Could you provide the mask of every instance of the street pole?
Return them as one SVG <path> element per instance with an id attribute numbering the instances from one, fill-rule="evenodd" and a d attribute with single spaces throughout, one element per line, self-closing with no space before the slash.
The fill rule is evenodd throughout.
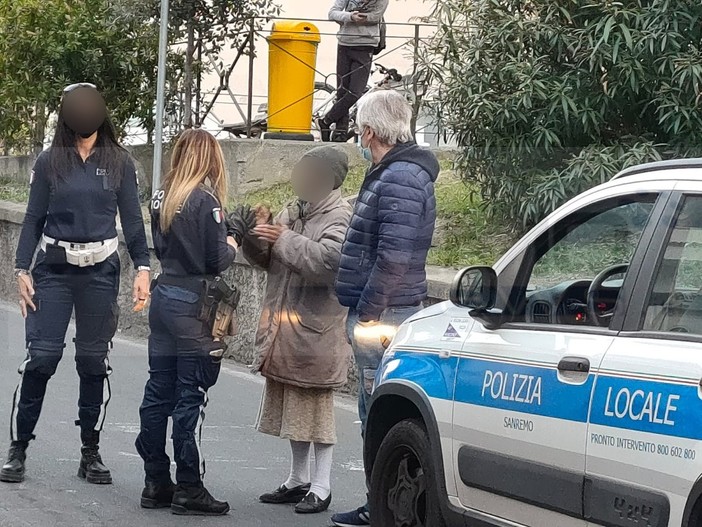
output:
<path id="1" fill-rule="evenodd" d="M 163 135 L 165 103 L 166 63 L 167 63 L 168 41 L 169 0 L 161 0 L 160 27 L 157 90 L 156 115 L 155 141 L 154 148 L 152 183 L 152 193 L 161 187 L 161 174 L 163 143 Z"/>

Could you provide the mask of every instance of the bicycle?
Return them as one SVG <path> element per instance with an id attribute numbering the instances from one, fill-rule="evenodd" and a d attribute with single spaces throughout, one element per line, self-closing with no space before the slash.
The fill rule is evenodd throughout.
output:
<path id="1" fill-rule="evenodd" d="M 363 94 L 385 89 L 393 89 L 402 92 L 412 105 L 416 97 L 412 89 L 411 76 L 403 76 L 394 68 L 388 68 L 377 62 L 371 72 L 371 76 L 379 73 L 383 75 L 382 79 L 371 85 L 366 86 Z M 314 99 L 311 129 L 315 139 L 321 139 L 321 132 L 318 128 L 317 121 L 327 113 L 336 100 L 338 89 L 325 82 L 315 82 L 314 91 L 312 95 Z M 251 131 L 251 138 L 261 137 L 263 133 L 267 131 L 268 107 L 267 103 L 263 103 L 257 108 L 257 113 L 252 120 Z M 349 130 L 332 130 L 332 142 L 346 142 L 352 139 L 357 140 L 355 129 L 355 122 L 357 106 L 353 105 L 350 111 Z M 244 123 L 238 123 L 234 125 L 226 126 L 222 129 L 237 137 L 248 137 L 248 126 Z"/>
<path id="2" fill-rule="evenodd" d="M 325 113 L 335 100 L 336 88 L 324 82 L 315 82 L 314 91 L 312 95 L 315 101 L 313 105 L 313 116 Z M 257 138 L 261 137 L 263 133 L 267 131 L 268 107 L 268 103 L 263 103 L 258 106 L 256 115 L 252 118 L 251 129 L 251 138 Z M 244 138 L 248 136 L 249 132 L 249 128 L 246 123 L 241 122 L 233 125 L 227 125 L 222 129 L 238 138 Z M 316 131 L 315 118 L 312 119 L 312 129 Z M 318 94 L 326 94 L 321 100 Z"/>
<path id="3" fill-rule="evenodd" d="M 377 69 L 372 71 L 372 75 L 377 72 L 382 74 L 383 78 L 371 86 L 367 86 L 363 95 L 380 90 L 395 90 L 403 94 L 410 104 L 414 106 L 416 96 L 414 93 L 411 80 L 411 76 L 404 76 L 398 72 L 396 68 L 386 68 L 382 64 L 376 63 Z M 349 111 L 349 126 L 347 131 L 332 132 L 332 142 L 347 142 L 352 139 L 357 143 L 357 127 L 356 122 L 357 106 L 355 103 Z"/>

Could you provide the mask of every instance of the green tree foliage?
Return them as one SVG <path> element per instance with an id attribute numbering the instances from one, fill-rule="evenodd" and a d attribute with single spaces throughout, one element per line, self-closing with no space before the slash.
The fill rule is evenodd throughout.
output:
<path id="1" fill-rule="evenodd" d="M 609 178 L 624 167 L 646 161 L 692 154 L 702 143 L 702 4 L 697 0 L 470 0 L 439 0 L 434 15 L 438 22 L 438 33 L 427 45 L 424 65 L 440 86 L 438 116 L 463 147 L 459 163 L 465 178 L 478 182 L 491 212 L 527 226 L 537 221 L 568 198 Z"/>
<path id="2" fill-rule="evenodd" d="M 218 55 L 226 47 L 235 49 L 248 39 L 250 25 L 252 21 L 256 29 L 260 29 L 269 17 L 279 14 L 280 10 L 279 6 L 270 0 L 171 0 L 171 25 L 181 30 L 180 36 L 185 36 L 189 25 L 193 26 L 198 36 L 204 41 L 207 51 Z"/>
<path id="3" fill-rule="evenodd" d="M 251 32 L 261 30 L 269 18 L 279 14 L 281 8 L 272 0 L 170 0 L 170 38 L 172 43 L 184 44 L 180 64 L 173 64 L 172 83 L 171 88 L 177 92 L 177 99 L 172 99 L 171 109 L 177 128 L 201 124 L 211 96 L 197 89 L 197 79 L 214 71 L 213 63 L 218 67 L 221 85 L 226 86 L 230 80 L 227 71 L 231 66 L 231 61 L 239 59 L 238 49 L 242 50 L 241 57 L 249 54 L 248 44 Z M 159 14 L 160 2 L 156 0 L 122 0 L 138 3 L 157 18 Z M 195 112 L 196 108 L 201 108 L 201 112 Z M 227 57 L 222 56 L 227 51 Z"/>
<path id="4" fill-rule="evenodd" d="M 123 131 L 128 123 L 143 127 L 151 139 L 154 123 L 158 53 L 159 0 L 0 0 L 0 153 L 26 153 L 41 149 L 51 117 L 59 106 L 62 87 L 75 82 L 92 82 L 102 90 L 118 128 Z M 260 29 L 268 16 L 278 14 L 278 7 L 270 0 L 171 0 L 166 102 L 168 132 L 177 133 L 184 124 L 185 107 L 192 109 L 194 99 L 206 106 L 206 97 L 195 89 L 195 77 L 209 71 L 206 63 L 198 63 L 193 45 L 182 47 L 184 38 L 194 34 L 202 44 L 203 57 L 215 59 L 224 70 L 225 62 L 221 55 L 225 48 L 239 48 L 249 37 L 251 18 L 255 29 Z"/>
<path id="5" fill-rule="evenodd" d="M 125 10 L 120 3 L 103 0 L 0 0 L 0 143 L 5 151 L 18 153 L 41 149 L 50 115 L 57 109 L 63 87 L 71 83 L 84 81 L 95 83 L 103 92 L 117 125 L 122 128 L 130 118 L 137 118 L 144 127 L 153 127 L 154 73 L 157 61 L 157 33 L 131 10 Z"/>

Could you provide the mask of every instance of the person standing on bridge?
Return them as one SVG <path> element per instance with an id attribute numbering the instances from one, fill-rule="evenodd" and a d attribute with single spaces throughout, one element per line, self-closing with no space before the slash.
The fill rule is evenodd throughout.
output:
<path id="1" fill-rule="evenodd" d="M 396 91 L 388 90 L 367 94 L 358 103 L 358 122 L 359 146 L 365 159 L 371 163 L 361 188 L 343 248 L 335 291 L 341 304 L 349 308 L 347 323 L 347 335 L 352 345 L 359 376 L 359 415 L 364 436 L 375 376 L 384 352 L 381 338 L 393 336 L 382 333 L 397 327 L 405 320 L 422 309 L 422 304 L 427 295 L 426 261 L 433 237 L 436 215 L 434 184 L 441 168 L 433 152 L 415 145 L 411 127 L 412 109 L 404 97 Z M 357 510 L 332 516 L 332 523 L 340 527 L 370 525 L 370 513 L 367 504 Z M 372 467 L 365 467 L 368 475 Z"/>
<path id="2" fill-rule="evenodd" d="M 334 389 L 344 385 L 347 378 L 351 352 L 343 334 L 345 311 L 334 296 L 334 281 L 339 262 L 341 246 L 351 215 L 351 207 L 343 200 L 340 188 L 348 172 L 348 160 L 345 152 L 328 145 L 310 150 L 293 168 L 292 183 L 298 198 L 274 218 L 259 218 L 259 224 L 244 240 L 243 251 L 248 260 L 269 272 L 263 309 L 256 338 L 258 357 L 255 367 L 267 380 L 256 429 L 263 433 L 289 440 L 292 453 L 291 469 L 287 480 L 274 491 L 260 496 L 260 502 L 271 504 L 296 504 L 295 511 L 300 514 L 320 513 L 328 508 L 332 499 L 330 482 L 333 446 L 336 442 L 334 407 Z M 311 471 L 310 451 L 314 449 L 314 463 Z"/>
<path id="3" fill-rule="evenodd" d="M 22 314 L 26 319 L 27 358 L 18 369 L 21 377 L 13 399 L 11 423 L 11 446 L 7 461 L 0 471 L 0 482 L 22 482 L 25 474 L 26 451 L 39 418 L 48 382 L 55 372 L 63 354 L 67 329 L 74 309 L 76 323 L 75 358 L 80 384 L 78 425 L 83 443 L 78 475 L 91 483 L 108 484 L 112 482 L 111 473 L 103 464 L 98 447 L 110 395 L 108 351 L 117 328 L 118 311 L 117 300 L 120 278 L 116 217 L 118 212 L 136 274 L 133 291 L 135 302 L 148 298 L 150 261 L 139 198 L 135 167 L 127 152 L 118 144 L 102 97 L 93 84 L 74 84 L 64 89 L 55 135 L 50 149 L 40 154 L 31 173 L 29 200 L 16 255 L 16 270 Z M 30 272 L 33 257 L 38 244 L 40 248 Z"/>
<path id="4" fill-rule="evenodd" d="M 137 450 L 144 461 L 145 483 L 140 506 L 150 509 L 170 507 L 174 514 L 218 516 L 228 514 L 229 504 L 213 498 L 203 484 L 205 464 L 200 447 L 201 434 L 208 391 L 218 380 L 225 345 L 213 336 L 212 298 L 216 302 L 213 284 L 222 284 L 220 275 L 232 264 L 244 233 L 240 227 L 227 225 L 222 208 L 227 199 L 227 176 L 221 147 L 212 135 L 202 129 L 190 129 L 182 133 L 173 150 L 170 170 L 164 179 L 163 189 L 156 189 L 151 202 L 151 226 L 156 254 L 161 264 L 162 272 L 154 283 L 149 316 L 150 334 L 148 346 L 150 375 L 140 409 L 141 429 L 136 442 Z M 169 416 L 174 424 L 172 434 L 177 486 L 171 480 L 171 462 L 166 452 L 166 439 Z"/>

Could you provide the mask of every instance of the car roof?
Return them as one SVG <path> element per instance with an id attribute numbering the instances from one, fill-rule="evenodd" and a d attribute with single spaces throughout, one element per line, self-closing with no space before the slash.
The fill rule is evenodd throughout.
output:
<path id="1" fill-rule="evenodd" d="M 633 176 L 648 174 L 652 172 L 685 169 L 700 169 L 699 177 L 702 179 L 702 158 L 687 158 L 653 162 L 630 167 L 620 172 L 612 178 L 612 181 Z"/>

